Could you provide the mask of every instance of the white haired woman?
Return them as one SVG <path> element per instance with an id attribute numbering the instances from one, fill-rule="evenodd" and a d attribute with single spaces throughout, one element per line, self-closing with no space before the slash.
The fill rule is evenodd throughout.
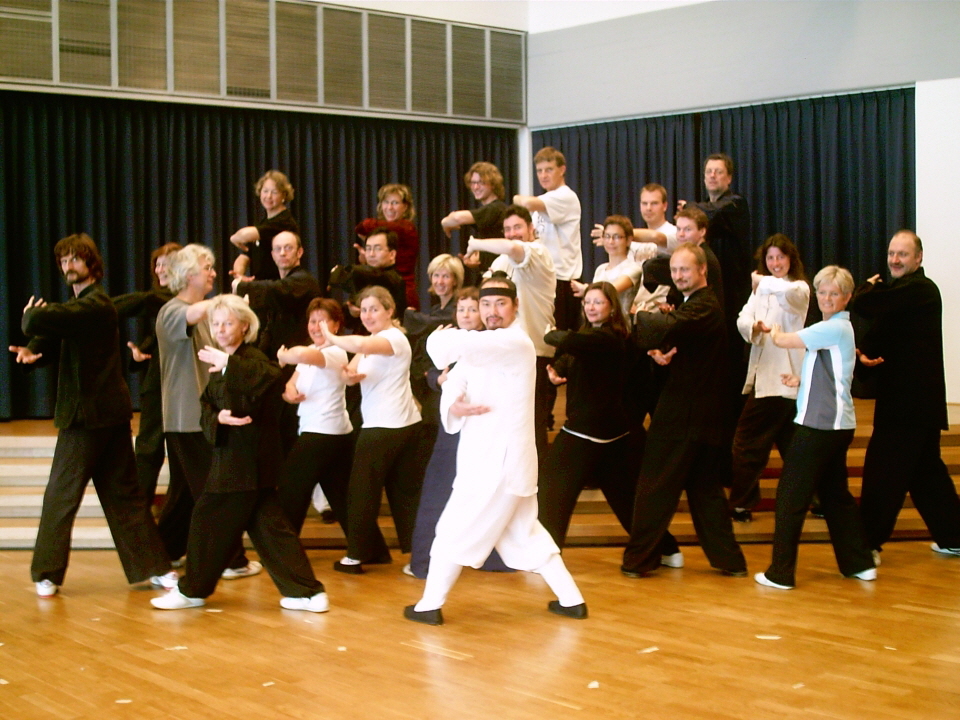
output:
<path id="1" fill-rule="evenodd" d="M 854 287 L 852 276 L 844 269 L 832 264 L 816 274 L 813 285 L 824 320 L 794 333 L 783 333 L 778 325 L 769 329 L 771 340 L 777 347 L 805 349 L 800 376 L 784 373 L 782 383 L 799 387 L 794 432 L 777 488 L 775 529 L 771 564 L 766 571 L 755 575 L 756 583 L 781 590 L 795 587 L 795 571 L 800 537 L 806 513 L 815 491 L 819 497 L 839 568 L 843 576 L 869 581 L 877 578 L 874 560 L 866 539 L 858 507 L 848 488 L 846 453 L 857 425 L 850 387 L 856 360 L 854 334 L 846 309 Z"/>
<path id="2" fill-rule="evenodd" d="M 282 596 L 281 608 L 325 612 L 329 606 L 323 586 L 316 578 L 296 534 L 281 509 L 275 490 L 282 454 L 278 420 L 281 407 L 282 378 L 280 368 L 253 346 L 260 324 L 249 306 L 236 295 L 219 295 L 211 301 L 208 310 L 210 329 L 219 348 L 208 345 L 198 352 L 199 359 L 209 364 L 211 378 L 202 396 L 204 433 L 214 449 L 209 475 L 193 511 L 187 547 L 187 574 L 180 579 L 179 587 L 151 601 L 155 608 L 173 610 L 202 606 L 213 591 L 245 530 Z"/>

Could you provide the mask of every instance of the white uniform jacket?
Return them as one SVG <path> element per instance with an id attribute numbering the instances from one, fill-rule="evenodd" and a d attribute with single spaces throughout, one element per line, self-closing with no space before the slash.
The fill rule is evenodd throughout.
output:
<path id="1" fill-rule="evenodd" d="M 441 330 L 432 334 L 427 340 L 427 351 L 438 368 L 457 362 L 442 388 L 441 419 L 447 433 L 460 432 L 454 488 L 459 492 L 475 493 L 483 498 L 501 487 L 509 494 L 523 497 L 535 495 L 537 491 L 537 455 L 534 432 L 534 396 L 536 372 L 536 353 L 532 342 L 517 320 L 510 327 L 488 331 Z M 485 414 L 461 418 L 450 415 L 450 406 L 464 394 L 468 403 L 488 406 L 492 409 Z"/>
<path id="2" fill-rule="evenodd" d="M 800 280 L 795 281 L 769 276 L 762 276 L 756 291 L 752 293 L 738 316 L 737 325 L 739 332 L 751 346 L 748 368 L 743 393 L 748 394 L 752 388 L 757 398 L 776 396 L 796 399 L 798 389 L 785 386 L 780 378 L 782 374 L 799 375 L 805 350 L 779 348 L 774 345 L 768 333 L 754 332 L 752 327 L 759 321 L 772 328 L 774 324 L 780 325 L 783 331 L 790 333 L 797 332 L 803 328 L 810 300 L 810 288 L 806 281 Z"/>

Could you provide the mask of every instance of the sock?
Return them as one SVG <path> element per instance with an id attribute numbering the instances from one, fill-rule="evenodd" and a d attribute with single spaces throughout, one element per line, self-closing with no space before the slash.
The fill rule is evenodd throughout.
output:
<path id="1" fill-rule="evenodd" d="M 420 612 L 438 609 L 444 604 L 448 593 L 455 583 L 462 570 L 462 566 L 457 564 L 443 561 L 432 557 L 430 563 L 426 580 L 423 597 L 415 606 L 415 610 Z"/>
<path id="2" fill-rule="evenodd" d="M 561 605 L 565 607 L 570 607 L 584 603 L 583 597 L 573 578 L 565 566 L 560 554 L 554 554 L 546 564 L 534 570 L 534 572 L 541 575 L 552 591 L 556 594 Z"/>

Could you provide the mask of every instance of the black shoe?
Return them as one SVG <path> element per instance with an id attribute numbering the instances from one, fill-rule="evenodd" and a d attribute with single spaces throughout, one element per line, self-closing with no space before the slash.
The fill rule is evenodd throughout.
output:
<path id="1" fill-rule="evenodd" d="M 750 510 L 742 509 L 733 509 L 731 512 L 731 517 L 735 522 L 744 523 L 752 523 L 752 513 Z"/>
<path id="2" fill-rule="evenodd" d="M 639 571 L 627 569 L 626 567 L 621 567 L 621 574 L 629 578 L 641 578 L 646 576 L 649 574 L 645 571 Z"/>
<path id="3" fill-rule="evenodd" d="M 810 507 L 810 514 L 814 517 L 820 519 L 824 519 L 825 517 L 822 508 L 819 504 L 815 504 Z"/>
<path id="4" fill-rule="evenodd" d="M 415 605 L 410 605 L 405 607 L 404 612 L 404 617 L 409 620 L 433 626 L 443 625 L 443 618 L 441 609 L 430 610 L 426 611 L 415 611 Z"/>
<path id="5" fill-rule="evenodd" d="M 340 561 L 336 561 L 333 565 L 333 570 L 343 573 L 357 575 L 365 573 L 361 564 L 344 564 Z"/>
<path id="6" fill-rule="evenodd" d="M 723 576 L 740 578 L 747 577 L 748 573 L 746 570 L 732 570 L 722 569 L 721 573 Z"/>
<path id="7" fill-rule="evenodd" d="M 336 517 L 331 509 L 328 508 L 320 513 L 321 520 L 323 524 L 333 524 L 337 522 Z"/>
<path id="8" fill-rule="evenodd" d="M 588 611 L 585 603 L 572 606 L 563 606 L 556 600 L 548 602 L 548 610 L 552 613 L 559 615 L 576 619 L 586 619 L 588 616 Z"/>

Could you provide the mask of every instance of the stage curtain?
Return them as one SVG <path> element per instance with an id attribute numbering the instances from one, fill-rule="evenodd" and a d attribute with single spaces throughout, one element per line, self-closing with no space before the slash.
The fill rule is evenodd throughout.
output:
<path id="1" fill-rule="evenodd" d="M 885 269 L 886 244 L 897 229 L 915 225 L 914 90 L 909 88 L 782 102 L 666 117 L 647 118 L 545 130 L 533 133 L 533 150 L 552 144 L 566 154 L 568 183 L 579 195 L 583 209 L 582 236 L 585 280 L 592 277 L 595 266 L 606 259 L 602 249 L 592 247 L 589 230 L 609 213 L 623 213 L 642 226 L 638 204 L 638 189 L 648 182 L 658 182 L 668 188 L 672 216 L 676 198 L 703 200 L 702 161 L 712 152 L 727 152 L 735 161 L 734 189 L 747 199 L 751 211 L 753 244 L 758 247 L 768 235 L 782 231 L 796 242 L 810 275 L 826 264 L 837 263 L 849 268 L 858 281 Z"/>
<path id="2" fill-rule="evenodd" d="M 107 290 L 114 295 L 150 287 L 149 256 L 154 248 L 168 241 L 204 243 L 215 250 L 219 278 L 227 288 L 234 253 L 228 239 L 237 228 L 254 223 L 261 211 L 252 185 L 266 169 L 279 168 L 289 176 L 297 194 L 290 207 L 302 230 L 307 268 L 324 282 L 331 266 L 353 261 L 354 225 L 375 213 L 377 188 L 388 181 L 409 184 L 414 194 L 421 243 L 419 270 L 422 301 L 426 302 L 426 265 L 435 254 L 460 249 L 441 232 L 440 219 L 452 210 L 475 205 L 461 180 L 464 173 L 475 160 L 493 161 L 504 174 L 508 193 L 516 192 L 517 138 L 515 130 L 446 124 L 8 91 L 0 93 L 0 343 L 21 345 L 20 315 L 27 298 L 38 294 L 49 300 L 66 300 L 67 292 L 53 263 L 52 248 L 59 238 L 80 231 L 90 233 L 104 254 Z M 55 397 L 55 369 L 25 373 L 9 356 L 0 373 L 0 419 L 51 416 Z M 121 329 L 125 339 L 138 333 L 134 322 Z M 130 386 L 136 403 L 136 377 Z"/>

